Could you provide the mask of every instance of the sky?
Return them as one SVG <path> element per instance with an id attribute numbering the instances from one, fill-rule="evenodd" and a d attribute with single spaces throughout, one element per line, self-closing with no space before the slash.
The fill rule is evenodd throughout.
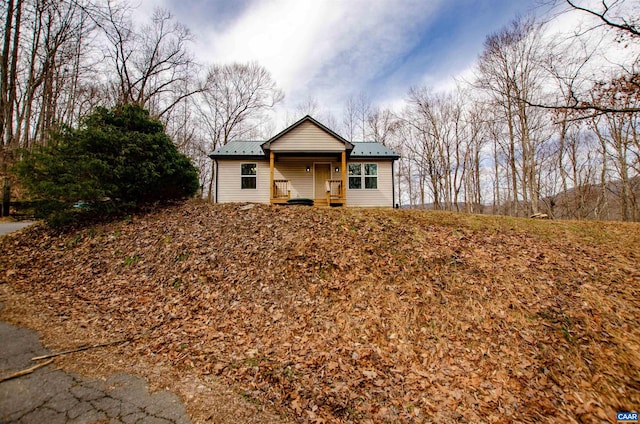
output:
<path id="1" fill-rule="evenodd" d="M 321 108 L 339 117 L 346 101 L 351 96 L 365 95 L 375 106 L 393 107 L 401 103 L 411 86 L 427 85 L 437 90 L 454 87 L 456 80 L 468 75 L 483 47 L 483 42 L 488 35 L 499 30 L 519 15 L 544 13 L 537 0 L 141 0 L 139 10 L 142 15 L 149 14 L 156 7 L 167 9 L 193 32 L 194 40 L 191 50 L 201 63 L 223 63 L 256 61 L 268 69 L 286 96 L 281 108 L 292 109 L 307 98 L 316 99 Z"/>

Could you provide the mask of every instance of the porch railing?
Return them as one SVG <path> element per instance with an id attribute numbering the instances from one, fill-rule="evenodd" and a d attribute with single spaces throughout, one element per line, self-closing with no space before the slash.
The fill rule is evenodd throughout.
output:
<path id="1" fill-rule="evenodd" d="M 273 199 L 290 199 L 290 194 L 289 181 L 287 180 L 273 180 L 274 187 L 273 188 Z"/>
<path id="2" fill-rule="evenodd" d="M 335 203 L 336 200 L 342 201 L 345 197 L 344 195 L 343 184 L 342 180 L 327 180 L 326 183 L 327 200 L 328 204 Z"/>

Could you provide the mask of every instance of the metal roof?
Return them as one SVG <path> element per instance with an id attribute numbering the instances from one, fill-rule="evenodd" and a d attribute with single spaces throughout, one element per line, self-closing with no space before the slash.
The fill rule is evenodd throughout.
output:
<path id="1" fill-rule="evenodd" d="M 211 157 L 222 157 L 245 156 L 265 156 L 265 152 L 262 150 L 261 145 L 265 141 L 247 141 L 235 140 L 229 142 L 225 145 L 218 148 L 213 152 L 208 155 Z"/>
<path id="2" fill-rule="evenodd" d="M 397 153 L 381 144 L 377 142 L 351 142 L 354 146 L 349 158 L 364 158 L 368 157 L 385 158 L 397 158 L 401 157 Z"/>
<path id="3" fill-rule="evenodd" d="M 213 157 L 219 158 L 226 157 L 267 157 L 261 146 L 265 141 L 244 141 L 236 140 L 218 148 L 208 156 Z M 351 142 L 354 147 L 348 158 L 392 158 L 397 159 L 401 156 L 392 150 L 377 142 Z"/>

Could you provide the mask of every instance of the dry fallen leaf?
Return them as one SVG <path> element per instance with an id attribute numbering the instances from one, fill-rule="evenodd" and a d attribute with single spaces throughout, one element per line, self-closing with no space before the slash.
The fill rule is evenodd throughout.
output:
<path id="1" fill-rule="evenodd" d="M 73 341 L 74 334 L 91 335 L 84 345 L 152 331 L 125 349 L 191 375 L 217 374 L 240 392 L 261 402 L 275 404 L 305 422 L 371 422 L 460 421 L 513 422 L 577 420 L 598 421 L 613 410 L 637 408 L 640 402 L 639 252 L 639 224 L 547 222 L 395 210 L 288 208 L 257 205 L 251 208 L 190 202 L 122 221 L 61 233 L 37 227 L 1 240 L 0 280 L 56 317 L 51 325 L 64 326 Z"/>

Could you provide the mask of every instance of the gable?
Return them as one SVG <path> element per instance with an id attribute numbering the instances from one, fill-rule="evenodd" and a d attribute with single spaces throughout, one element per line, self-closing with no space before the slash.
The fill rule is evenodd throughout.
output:
<path id="1" fill-rule="evenodd" d="M 270 150 L 274 152 L 295 152 L 299 153 L 312 152 L 326 152 L 328 153 L 341 152 L 354 148 L 352 144 L 333 131 L 307 115 L 266 142 L 261 147 L 266 151 Z"/>
<path id="2" fill-rule="evenodd" d="M 300 125 L 285 134 L 270 144 L 270 149 L 275 152 L 292 151 L 317 152 L 340 152 L 345 150 L 345 144 L 308 120 Z"/>

